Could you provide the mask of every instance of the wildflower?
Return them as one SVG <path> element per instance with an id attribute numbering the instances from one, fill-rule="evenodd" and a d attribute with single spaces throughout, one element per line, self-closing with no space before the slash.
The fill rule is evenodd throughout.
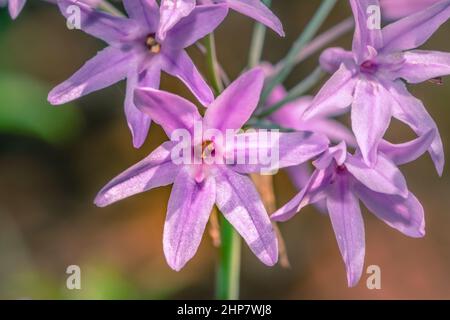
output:
<path id="1" fill-rule="evenodd" d="M 372 165 L 376 164 L 377 148 L 388 127 L 392 116 L 408 125 L 420 136 L 431 130 L 437 131 L 437 126 L 421 102 L 409 93 L 403 80 L 414 84 L 450 74 L 450 54 L 436 51 L 411 50 L 423 44 L 450 16 L 450 0 L 445 0 L 425 10 L 392 23 L 381 30 L 368 27 L 368 5 L 379 5 L 378 0 L 366 0 L 362 1 L 350 0 L 356 23 L 352 52 L 348 52 L 340 48 L 327 49 L 321 56 L 321 64 L 327 71 L 335 72 L 319 92 L 305 114 L 306 119 L 327 111 L 338 111 L 351 105 L 352 128 L 363 157 L 367 164 Z M 429 150 L 439 174 L 442 174 L 445 160 L 440 135 L 436 134 Z"/>
<path id="2" fill-rule="evenodd" d="M 200 5 L 226 4 L 229 8 L 248 16 L 271 28 L 281 36 L 285 36 L 282 24 L 278 18 L 273 14 L 271 10 L 264 5 L 260 0 L 179 0 L 162 0 L 161 5 L 161 23 L 159 31 L 160 36 L 164 38 L 167 31 L 177 23 L 181 19 L 189 15 L 198 3 Z"/>
<path id="3" fill-rule="evenodd" d="M 249 153 L 255 150 L 269 152 L 276 146 L 272 144 L 235 143 L 231 146 L 215 136 L 209 136 L 205 133 L 211 129 L 219 134 L 231 129 L 237 132 L 248 120 L 257 106 L 264 80 L 264 73 L 259 69 L 254 69 L 244 74 L 233 83 L 209 106 L 203 119 L 194 105 L 179 96 L 149 88 L 137 89 L 135 95 L 136 105 L 161 125 L 171 140 L 164 143 L 146 158 L 114 179 L 101 190 L 96 198 L 95 203 L 102 207 L 130 196 L 157 187 L 174 183 L 168 205 L 164 234 L 164 250 L 167 262 L 175 270 L 180 270 L 195 254 L 199 245 L 212 208 L 216 204 L 219 209 L 245 240 L 257 257 L 267 265 L 273 265 L 277 262 L 278 254 L 276 235 L 263 204 L 247 173 L 260 171 L 262 163 L 244 164 L 227 161 L 237 153 Z M 279 154 L 278 167 L 292 166 L 304 162 L 326 150 L 329 141 L 326 137 L 315 134 L 276 132 Z M 196 123 L 201 123 L 204 131 L 199 139 L 192 139 L 193 155 L 200 148 L 201 162 L 176 164 L 173 160 L 173 152 L 178 153 L 176 134 L 180 128 L 189 133 L 193 137 Z M 250 141 L 255 132 L 241 133 Z M 219 160 L 212 163 L 206 155 L 211 156 Z M 236 134 L 236 138 L 242 135 Z"/>
<path id="4" fill-rule="evenodd" d="M 116 17 L 93 9 L 89 6 L 72 0 L 60 0 L 58 4 L 63 15 L 67 15 L 68 6 L 76 4 L 81 10 L 81 27 L 83 31 L 107 42 L 109 46 L 101 51 L 69 79 L 59 85 L 50 92 L 48 98 L 51 103 L 56 105 L 68 102 L 95 91 L 109 86 L 123 79 L 127 78 L 127 89 L 124 108 L 128 124 L 132 134 L 134 147 L 139 147 L 144 143 L 151 122 L 151 118 L 137 109 L 133 102 L 133 91 L 139 86 L 159 88 L 161 70 L 177 77 L 185 83 L 202 104 L 210 104 L 213 99 L 213 93 L 196 68 L 193 62 L 187 54 L 184 49 L 214 30 L 226 16 L 228 10 L 225 5 L 200 6 L 193 10 L 191 14 L 169 30 L 163 42 L 157 33 L 160 23 L 158 6 L 155 0 L 139 1 L 127 0 L 123 2 L 129 18 Z"/>
<path id="5" fill-rule="evenodd" d="M 400 171 L 396 166 L 414 160 L 427 150 L 435 135 L 435 131 L 430 131 L 411 142 L 399 145 L 393 145 L 385 141 L 380 144 L 378 160 L 373 168 L 368 166 L 363 160 L 359 152 L 353 155 L 347 152 L 347 148 L 344 142 L 332 147 L 314 162 L 315 170 L 305 187 L 289 202 L 272 215 L 272 219 L 276 221 L 285 221 L 291 218 L 305 206 L 321 201 L 325 201 L 341 254 L 346 265 L 348 285 L 352 287 L 357 284 L 361 276 L 364 262 L 365 246 L 364 225 L 359 204 L 360 199 L 366 207 L 380 219 L 390 226 L 410 237 L 423 237 L 425 233 L 424 211 L 421 204 L 412 193 L 408 190 L 405 179 Z"/>

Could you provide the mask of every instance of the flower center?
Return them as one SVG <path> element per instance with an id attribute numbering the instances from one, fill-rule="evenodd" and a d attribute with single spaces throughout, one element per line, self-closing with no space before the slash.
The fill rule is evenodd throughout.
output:
<path id="1" fill-rule="evenodd" d="M 338 174 L 342 174 L 346 172 L 347 170 L 346 166 L 344 164 L 342 165 L 337 166 L 336 171 Z"/>
<path id="2" fill-rule="evenodd" d="M 215 147 L 214 142 L 210 140 L 207 140 L 202 142 L 202 156 L 201 154 L 202 159 L 205 159 L 211 156 L 215 157 Z"/>
<path id="3" fill-rule="evenodd" d="M 151 53 L 158 54 L 161 50 L 161 44 L 157 42 L 155 34 L 150 34 L 146 39 L 145 45 Z"/>
<path id="4" fill-rule="evenodd" d="M 373 61 L 371 60 L 367 60 L 363 62 L 360 67 L 361 72 L 368 73 L 372 74 L 376 72 L 378 68 L 377 64 Z"/>

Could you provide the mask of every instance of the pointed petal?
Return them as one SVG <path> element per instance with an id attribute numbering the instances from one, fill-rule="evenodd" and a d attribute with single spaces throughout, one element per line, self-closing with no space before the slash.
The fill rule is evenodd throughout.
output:
<path id="1" fill-rule="evenodd" d="M 231 149 L 226 150 L 227 157 L 227 163 L 234 163 L 233 170 L 242 173 L 265 173 L 274 171 L 282 168 L 299 165 L 313 158 L 328 149 L 329 141 L 326 136 L 319 134 L 315 134 L 308 132 L 296 132 L 288 133 L 263 131 L 261 132 L 249 132 L 241 134 L 235 136 L 235 141 Z M 227 148 L 230 148 L 229 143 L 227 143 Z M 234 160 L 229 162 L 228 160 Z"/>
<path id="2" fill-rule="evenodd" d="M 22 10 L 26 2 L 26 0 L 9 0 L 9 5 L 8 10 L 9 8 L 9 13 L 12 19 L 16 19 Z"/>
<path id="3" fill-rule="evenodd" d="M 367 188 L 360 184 L 356 184 L 354 188 L 357 195 L 368 209 L 380 219 L 393 228 L 410 237 L 419 238 L 425 236 L 425 223 L 424 210 L 422 206 L 415 196 L 411 193 L 409 193 L 407 198 L 399 197 L 399 196 L 377 193 Z"/>
<path id="4" fill-rule="evenodd" d="M 105 88 L 122 80 L 127 76 L 129 69 L 133 67 L 136 58 L 133 52 L 124 53 L 119 49 L 112 47 L 107 47 L 101 51 L 93 58 L 87 62 L 70 78 L 53 89 L 48 96 L 48 101 L 55 106 L 69 102 L 95 91 Z"/>
<path id="5" fill-rule="evenodd" d="M 404 61 L 400 70 L 397 71 L 398 78 L 402 78 L 411 83 L 420 83 L 435 78 L 448 75 L 450 74 L 450 53 L 433 51 L 415 50 L 405 52 L 402 54 Z"/>
<path id="6" fill-rule="evenodd" d="M 339 69 L 323 86 L 314 99 L 310 107 L 306 111 L 304 115 L 304 119 L 307 120 L 320 115 L 338 111 L 350 106 L 353 100 L 353 95 L 355 87 L 357 81 L 352 72 L 345 64 L 341 64 Z"/>
<path id="7" fill-rule="evenodd" d="M 387 194 L 399 195 L 406 198 L 408 194 L 408 190 L 405 178 L 399 169 L 390 161 L 384 156 L 380 154 L 375 166 L 371 168 L 364 163 L 360 157 L 354 156 L 348 156 L 345 165 L 348 170 L 357 180 L 370 189 L 376 192 Z"/>
<path id="8" fill-rule="evenodd" d="M 139 87 L 147 87 L 157 89 L 159 88 L 161 71 L 157 62 L 153 61 L 148 65 L 150 66 L 140 73 L 138 73 L 138 67 L 136 64 L 129 72 L 127 79 L 127 87 L 125 101 L 125 113 L 128 125 L 133 137 L 133 144 L 135 148 L 140 148 L 144 143 L 148 133 L 151 121 L 150 116 L 138 109 L 134 103 L 134 91 Z M 155 56 L 152 60 L 156 60 Z"/>
<path id="9" fill-rule="evenodd" d="M 171 158 L 171 151 L 174 146 L 173 142 L 166 142 L 156 149 L 146 158 L 122 173 L 108 183 L 98 194 L 94 202 L 98 207 L 104 207 L 111 204 L 136 194 L 144 192 L 156 187 L 165 186 L 173 183 L 178 172 L 178 167 L 173 164 Z"/>
<path id="10" fill-rule="evenodd" d="M 437 171 L 439 175 L 442 175 L 445 163 L 445 159 L 442 141 L 436 124 L 426 110 L 422 102 L 409 93 L 404 83 L 400 81 L 391 82 L 391 86 L 387 88 L 397 103 L 395 105 L 393 109 L 393 115 L 394 117 L 410 126 L 418 136 L 424 135 L 431 130 L 435 130 L 436 134 L 429 150 Z"/>
<path id="11" fill-rule="evenodd" d="M 330 138 L 330 140 L 337 143 L 343 141 L 347 144 L 353 147 L 357 145 L 355 138 L 351 130 L 344 125 L 338 121 L 330 119 L 324 118 L 314 118 L 308 121 L 301 125 L 303 131 L 309 131 L 323 134 Z"/>
<path id="12" fill-rule="evenodd" d="M 80 23 L 81 29 L 85 32 L 110 44 L 119 43 L 128 39 L 138 31 L 139 27 L 133 20 L 114 16 L 104 12 L 95 9 L 88 5 L 77 0 L 59 0 L 58 5 L 61 12 L 68 19 L 72 18 L 73 12 L 72 7 L 75 6 L 80 9 L 81 18 Z"/>
<path id="13" fill-rule="evenodd" d="M 303 189 L 291 200 L 286 204 L 275 212 L 271 217 L 272 221 L 278 221 L 282 222 L 286 221 L 290 219 L 303 208 L 310 204 L 316 203 L 326 198 L 328 188 L 330 185 L 332 176 L 329 170 L 315 170 L 309 179 L 307 183 Z"/>
<path id="14" fill-rule="evenodd" d="M 320 65 L 323 69 L 329 73 L 334 73 L 338 70 L 342 63 L 347 63 L 355 59 L 352 51 L 347 51 L 341 48 L 337 47 L 329 48 L 324 50 L 321 54 L 319 59 Z"/>
<path id="15" fill-rule="evenodd" d="M 228 129 L 239 129 L 248 121 L 258 104 L 264 81 L 264 71 L 260 68 L 255 68 L 243 74 L 228 87 L 224 91 L 210 106 L 206 112 L 205 117 L 205 127 L 208 128 L 220 130 L 224 132 Z"/>
<path id="16" fill-rule="evenodd" d="M 384 42 L 383 53 L 389 53 L 410 50 L 418 47 L 424 44 L 442 24 L 448 20 L 450 16 L 450 1 L 446 0 L 438 3 L 424 10 L 412 15 L 406 17 L 387 26 L 382 30 Z"/>
<path id="17" fill-rule="evenodd" d="M 232 9 L 250 17 L 272 29 L 281 36 L 284 37 L 285 35 L 281 21 L 275 16 L 271 10 L 267 7 L 259 0 L 227 0 L 227 3 Z"/>
<path id="18" fill-rule="evenodd" d="M 145 29 L 156 31 L 158 27 L 160 17 L 158 3 L 154 0 L 123 0 L 124 7 L 127 13 L 130 18 L 138 21 L 141 25 L 145 25 Z"/>
<path id="19" fill-rule="evenodd" d="M 367 47 L 371 47 L 378 49 L 383 46 L 381 29 L 375 28 L 369 28 L 368 22 L 370 21 L 371 7 L 380 9 L 380 5 L 378 0 L 350 0 L 350 2 L 355 20 L 355 31 L 353 41 L 353 48 L 352 50 L 356 56 L 357 63 L 359 64 L 367 60 L 370 54 Z"/>
<path id="20" fill-rule="evenodd" d="M 194 9 L 196 5 L 196 0 L 162 0 L 160 10 L 161 19 L 160 24 L 158 31 L 158 39 L 164 40 L 168 31 L 173 27 L 183 18 L 189 15 Z"/>
<path id="21" fill-rule="evenodd" d="M 386 155 L 387 158 L 397 165 L 400 165 L 412 162 L 419 158 L 420 156 L 428 150 L 434 139 L 436 135 L 436 131 L 433 129 L 421 136 L 416 139 L 406 143 L 400 144 L 392 144 L 384 140 L 380 143 L 379 147 L 379 151 Z"/>
<path id="22" fill-rule="evenodd" d="M 340 175 L 330 189 L 327 199 L 327 206 L 340 251 L 346 266 L 348 283 L 349 287 L 355 286 L 358 282 L 361 276 L 363 270 L 365 251 L 365 239 L 364 224 L 358 200 L 351 192 L 348 177 Z"/>
<path id="23" fill-rule="evenodd" d="M 247 243 L 255 255 L 265 264 L 269 266 L 276 265 L 278 258 L 278 245 L 276 235 L 260 197 L 250 179 L 246 176 L 236 173 L 229 169 L 221 167 L 216 178 L 217 189 L 216 202 L 217 206 L 224 216 L 244 239 Z"/>
<path id="24" fill-rule="evenodd" d="M 177 271 L 181 270 L 185 265 L 195 254 L 199 246 L 212 209 L 215 203 L 216 187 L 214 178 L 207 178 L 201 183 L 197 183 L 186 170 L 181 170 L 175 180 L 168 205 L 166 221 L 164 226 L 163 245 L 167 262 L 171 268 Z"/>
<path id="25" fill-rule="evenodd" d="M 193 133 L 194 123 L 202 121 L 201 117 L 195 105 L 183 98 L 177 95 L 171 93 L 150 88 L 138 88 L 134 94 L 134 103 L 139 110 L 150 116 L 151 119 L 161 126 L 170 138 L 174 130 L 181 129 L 185 129 L 192 133 Z"/>
<path id="26" fill-rule="evenodd" d="M 224 19 L 228 12 L 228 6 L 220 4 L 216 4 L 214 5 L 206 5 L 198 6 L 186 17 L 182 19 L 173 27 L 168 31 L 164 42 L 162 46 L 168 46 L 173 49 L 182 49 L 190 46 L 216 29 Z"/>
<path id="27" fill-rule="evenodd" d="M 162 64 L 162 69 L 169 74 L 180 79 L 190 90 L 203 106 L 208 106 L 215 99 L 211 89 L 205 81 L 186 52 L 183 50 L 176 52 L 165 52 L 163 47 L 164 58 Z"/>
<path id="28" fill-rule="evenodd" d="M 371 81 L 362 77 L 357 83 L 355 91 L 351 114 L 352 128 L 364 159 L 368 165 L 372 165 L 376 162 L 378 145 L 386 132 L 389 126 L 392 114 L 391 107 L 393 103 L 389 93 L 382 85 L 375 81 Z"/>

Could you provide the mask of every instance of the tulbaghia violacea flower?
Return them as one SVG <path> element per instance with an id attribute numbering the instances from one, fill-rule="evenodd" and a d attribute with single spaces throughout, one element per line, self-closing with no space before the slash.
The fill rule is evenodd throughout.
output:
<path id="1" fill-rule="evenodd" d="M 231 161 L 237 154 L 250 154 L 256 150 L 268 154 L 275 148 L 280 151 L 276 167 L 292 166 L 308 160 L 327 149 L 328 138 L 316 134 L 275 132 L 270 135 L 277 138 L 266 143 L 251 143 L 257 132 L 236 133 L 247 122 L 257 105 L 264 81 L 264 73 L 259 69 L 254 69 L 244 74 L 228 87 L 208 108 L 203 119 L 193 104 L 177 95 L 149 88 L 137 89 L 135 95 L 135 104 L 161 126 L 172 140 L 164 143 L 146 158 L 114 179 L 101 190 L 94 202 L 99 206 L 105 206 L 130 196 L 157 187 L 174 183 L 169 201 L 163 239 L 165 256 L 168 263 L 174 270 L 179 270 L 195 255 L 212 209 L 215 203 L 225 217 L 243 237 L 254 253 L 266 265 L 274 265 L 278 258 L 277 240 L 267 213 L 261 200 L 247 173 L 260 171 L 263 166 L 261 162 L 244 164 Z M 187 155 L 197 154 L 196 161 L 183 162 L 173 161 L 173 153 L 178 155 L 180 142 L 177 137 L 179 130 L 189 133 L 192 149 L 188 150 Z M 241 141 L 230 145 L 218 137 L 230 129 L 233 134 L 232 138 Z M 199 138 L 195 132 L 199 123 L 202 128 Z M 216 133 L 212 135 L 206 134 L 209 130 Z M 212 156 L 216 161 L 210 162 Z"/>
<path id="2" fill-rule="evenodd" d="M 26 0 L 0 0 L 0 7 L 4 7 L 8 6 L 9 13 L 12 19 L 16 19 L 22 10 L 25 4 L 26 4 Z"/>
<path id="3" fill-rule="evenodd" d="M 139 86 L 159 88 L 161 71 L 165 72 L 178 78 L 185 83 L 202 104 L 206 105 L 211 103 L 213 99 L 213 93 L 198 71 L 190 58 L 184 49 L 213 31 L 227 15 L 228 9 L 225 5 L 201 6 L 194 9 L 189 16 L 183 19 L 167 32 L 165 39 L 161 41 L 158 32 L 160 21 L 159 8 L 155 0 L 138 1 L 134 0 L 124 0 L 124 6 L 130 18 L 116 17 L 93 9 L 89 6 L 72 0 L 60 0 L 58 4 L 63 15 L 67 16 L 72 12 L 67 10 L 68 6 L 76 4 L 81 10 L 81 29 L 87 33 L 105 41 L 110 45 L 100 52 L 69 79 L 56 87 L 50 93 L 48 98 L 50 103 L 58 105 L 71 101 L 92 92 L 109 86 L 123 79 L 127 78 L 127 88 L 125 100 L 125 112 L 128 124 L 132 134 L 134 147 L 139 147 L 144 143 L 151 122 L 151 118 L 137 109 L 133 101 L 133 91 Z"/>
<path id="4" fill-rule="evenodd" d="M 421 102 L 409 93 L 403 80 L 414 84 L 450 74 L 450 53 L 433 51 L 411 50 L 422 45 L 450 16 L 450 0 L 443 1 L 425 10 L 397 21 L 382 29 L 370 28 L 369 5 L 379 5 L 378 0 L 350 0 L 356 23 L 356 27 L 353 42 L 353 48 L 351 52 L 338 48 L 327 49 L 321 56 L 321 65 L 327 70 L 335 73 L 319 92 L 304 116 L 309 118 L 326 110 L 337 110 L 351 106 L 352 127 L 366 164 L 376 164 L 377 148 L 389 125 L 392 116 L 407 124 L 420 136 L 431 130 L 437 130 L 437 126 Z M 442 174 L 445 161 L 441 137 L 437 133 L 429 150 L 439 174 Z"/>
<path id="5" fill-rule="evenodd" d="M 441 1 L 442 0 L 380 0 L 382 11 L 383 17 L 387 19 L 399 19 L 418 12 Z"/>
<path id="6" fill-rule="evenodd" d="M 285 221 L 291 218 L 305 206 L 321 201 L 326 201 L 326 205 L 336 237 L 340 251 L 346 266 L 348 285 L 352 287 L 358 283 L 363 270 L 365 251 L 365 231 L 359 203 L 360 199 L 368 209 L 380 219 L 390 226 L 410 237 L 423 237 L 425 233 L 424 211 L 422 206 L 413 194 L 408 191 L 405 179 L 400 171 L 396 166 L 414 160 L 426 151 L 434 137 L 435 131 L 430 131 L 413 141 L 400 145 L 393 145 L 383 141 L 380 145 L 380 152 L 376 165 L 372 168 L 365 163 L 359 153 L 352 155 L 348 153 L 345 142 L 331 148 L 313 163 L 316 169 L 311 176 L 307 184 L 293 199 L 271 216 L 274 221 Z"/>
<path id="7" fill-rule="evenodd" d="M 230 8 L 254 19 L 264 24 L 275 31 L 281 36 L 285 36 L 281 21 L 273 14 L 271 10 L 264 5 L 260 0 L 180 0 L 161 0 L 161 23 L 159 31 L 160 36 L 164 38 L 168 30 L 169 30 L 181 19 L 189 15 L 197 5 L 202 5 L 225 4 Z"/>

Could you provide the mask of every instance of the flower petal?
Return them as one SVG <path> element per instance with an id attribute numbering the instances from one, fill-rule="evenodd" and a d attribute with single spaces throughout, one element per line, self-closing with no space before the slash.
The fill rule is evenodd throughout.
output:
<path id="1" fill-rule="evenodd" d="M 139 110 L 150 116 L 150 118 L 162 127 L 168 136 L 170 138 L 174 130 L 181 129 L 185 129 L 192 133 L 194 128 L 195 122 L 201 122 L 202 120 L 195 105 L 189 101 L 175 94 L 150 88 L 138 88 L 134 94 L 134 103 Z"/>
<path id="2" fill-rule="evenodd" d="M 341 48 L 337 47 L 329 48 L 324 50 L 321 54 L 319 58 L 320 65 L 323 69 L 329 73 L 334 73 L 338 70 L 342 63 L 347 63 L 355 59 L 352 51 L 347 51 Z"/>
<path id="3" fill-rule="evenodd" d="M 227 0 L 226 2 L 232 9 L 250 17 L 272 29 L 281 36 L 284 37 L 285 35 L 281 21 L 275 16 L 271 10 L 267 7 L 259 0 Z"/>
<path id="4" fill-rule="evenodd" d="M 173 27 L 183 18 L 189 15 L 194 9 L 196 5 L 196 0 L 162 0 L 160 10 L 161 19 L 158 31 L 158 39 L 164 40 L 168 31 Z"/>
<path id="5" fill-rule="evenodd" d="M 412 162 L 419 158 L 420 156 L 428 150 L 434 139 L 437 134 L 435 130 L 430 130 L 430 131 L 412 141 L 406 143 L 400 144 L 392 144 L 384 140 L 380 143 L 379 147 L 379 151 L 386 155 L 387 158 L 397 165 L 400 165 Z"/>
<path id="6" fill-rule="evenodd" d="M 435 78 L 448 75 L 450 74 L 450 53 L 433 51 L 415 50 L 405 52 L 402 54 L 404 61 L 400 70 L 397 71 L 398 78 L 402 78 L 411 83 L 420 83 Z"/>
<path id="7" fill-rule="evenodd" d="M 368 79 L 362 78 L 357 83 L 355 91 L 351 114 L 352 128 L 364 159 L 368 165 L 372 165 L 376 162 L 378 145 L 383 137 L 389 126 L 392 114 L 391 107 L 393 103 L 389 93 L 385 88 L 376 81 L 372 81 Z"/>
<path id="8" fill-rule="evenodd" d="M 411 237 L 418 238 L 425 236 L 425 224 L 424 211 L 422 206 L 415 196 L 411 193 L 409 193 L 407 198 L 399 197 L 399 196 L 377 193 L 358 183 L 354 188 L 357 195 L 368 209 L 380 219 L 393 228 L 397 229 L 404 234 Z"/>
<path id="9" fill-rule="evenodd" d="M 406 198 L 408 194 L 408 190 L 405 178 L 399 169 L 390 161 L 384 156 L 380 154 L 375 166 L 371 168 L 365 164 L 361 158 L 357 156 L 348 156 L 345 165 L 348 170 L 357 180 L 370 189 L 376 192 L 387 194 L 398 195 Z"/>
<path id="10" fill-rule="evenodd" d="M 164 251 L 167 262 L 171 268 L 177 271 L 181 270 L 185 265 L 195 254 L 199 246 L 212 209 L 215 203 L 216 191 L 215 179 L 211 177 L 206 179 L 201 183 L 197 183 L 186 170 L 181 170 L 175 180 L 169 200 L 163 238 Z"/>
<path id="11" fill-rule="evenodd" d="M 351 105 L 353 98 L 354 89 L 357 81 L 352 72 L 346 64 L 341 64 L 340 67 L 322 87 L 315 97 L 309 108 L 305 111 L 304 118 L 305 121 L 323 114 L 327 114 L 331 112 L 337 112 Z"/>
<path id="12" fill-rule="evenodd" d="M 397 102 L 393 108 L 393 115 L 394 117 L 410 126 L 418 136 L 424 135 L 431 130 L 435 130 L 436 134 L 429 150 L 437 171 L 439 175 L 442 175 L 445 163 L 445 159 L 442 141 L 436 124 L 426 110 L 422 102 L 409 93 L 404 83 L 400 81 L 392 82 L 390 87 L 387 87 L 395 101 Z"/>
<path id="13" fill-rule="evenodd" d="M 326 198 L 327 194 L 327 190 L 330 185 L 331 181 L 332 175 L 329 170 L 315 170 L 302 190 L 291 200 L 286 204 L 270 216 L 273 221 L 278 221 L 282 222 L 286 221 L 290 219 L 303 208 L 310 204 L 316 203 Z"/>
<path id="14" fill-rule="evenodd" d="M 144 143 L 148 133 L 151 122 L 151 118 L 145 113 L 139 110 L 134 103 L 134 91 L 139 87 L 147 87 L 157 89 L 159 88 L 161 71 L 155 57 L 153 58 L 148 68 L 139 73 L 137 64 L 130 70 L 127 79 L 127 87 L 125 101 L 125 113 L 128 125 L 133 137 L 133 144 L 135 148 L 140 148 Z"/>
<path id="15" fill-rule="evenodd" d="M 410 50 L 418 47 L 425 43 L 441 25 L 449 19 L 450 15 L 450 0 L 444 0 L 424 10 L 412 15 L 406 17 L 387 26 L 382 30 L 384 42 L 383 53 L 389 53 Z"/>
<path id="16" fill-rule="evenodd" d="M 379 0 L 350 0 L 350 2 L 355 20 L 355 31 L 353 41 L 353 52 L 356 56 L 357 63 L 360 64 L 366 60 L 370 55 L 368 47 L 372 47 L 378 49 L 383 46 L 381 29 L 377 28 L 369 28 L 368 23 L 370 20 L 369 14 L 371 14 L 370 7 L 380 8 Z"/>
<path id="17" fill-rule="evenodd" d="M 193 62 L 186 52 L 183 50 L 176 52 L 172 52 L 165 51 L 163 46 L 164 58 L 162 60 L 162 69 L 169 74 L 180 79 L 190 90 L 199 101 L 201 103 L 205 106 L 211 104 L 214 99 L 213 92 L 195 66 Z"/>
<path id="18" fill-rule="evenodd" d="M 365 239 L 364 224 L 358 200 L 353 194 L 350 189 L 350 183 L 346 175 L 337 177 L 335 182 L 329 190 L 329 194 L 327 198 L 327 206 L 340 251 L 346 266 L 348 283 L 349 288 L 355 286 L 358 282 L 362 274 L 364 262 L 365 250 Z"/>
<path id="19" fill-rule="evenodd" d="M 255 68 L 242 75 L 229 86 L 225 90 L 210 106 L 206 112 L 205 117 L 205 125 L 206 129 L 216 129 L 224 132 L 228 129 L 239 129 L 248 121 L 258 104 L 264 81 L 264 71 L 260 68 Z"/>
<path id="20" fill-rule="evenodd" d="M 93 58 L 87 62 L 70 78 L 53 89 L 48 96 L 48 101 L 54 105 L 60 105 L 74 100 L 95 91 L 102 89 L 118 82 L 126 78 L 129 69 L 133 67 L 136 58 L 133 52 L 124 53 L 119 49 L 112 47 L 107 47 L 101 51 Z"/>
<path id="21" fill-rule="evenodd" d="M 250 179 L 246 176 L 236 173 L 229 169 L 222 167 L 219 170 L 216 180 L 217 187 L 216 204 L 225 217 L 245 240 L 255 255 L 265 264 L 269 266 L 275 265 L 278 260 L 278 246 L 276 234 L 273 228 L 267 213 L 261 200 L 259 195 Z"/>
<path id="22" fill-rule="evenodd" d="M 110 44 L 117 43 L 128 39 L 138 31 L 139 27 L 133 20 L 114 16 L 110 14 L 97 10 L 88 5 L 77 0 L 59 0 L 58 5 L 62 14 L 68 19 L 72 18 L 73 12 L 72 7 L 75 6 L 80 9 L 80 26 L 83 31 Z"/>
<path id="23" fill-rule="evenodd" d="M 22 10 L 25 4 L 26 4 L 26 0 L 9 0 L 9 5 L 8 10 L 9 8 L 9 13 L 12 19 L 16 19 Z"/>
<path id="24" fill-rule="evenodd" d="M 163 41 L 163 46 L 168 46 L 174 49 L 182 49 L 190 46 L 216 29 L 224 19 L 228 13 L 228 6 L 220 4 L 216 4 L 214 5 L 207 5 L 197 6 L 187 17 L 183 18 L 173 27 L 168 31 L 164 43 Z"/>
<path id="25" fill-rule="evenodd" d="M 137 20 L 142 27 L 153 32 L 157 30 L 159 24 L 160 18 L 158 3 L 154 0 L 123 0 L 124 7 L 128 15 L 131 19 Z"/>
<path id="26" fill-rule="evenodd" d="M 98 194 L 94 202 L 98 207 L 104 207 L 111 204 L 136 194 L 144 192 L 156 187 L 165 186 L 173 183 L 178 172 L 178 167 L 172 163 L 171 156 L 171 151 L 174 146 L 173 142 L 166 142 L 161 145 L 146 158 L 122 173 L 108 183 Z"/>
<path id="27" fill-rule="evenodd" d="M 283 168 L 298 165 L 307 161 L 325 151 L 328 147 L 329 141 L 325 135 L 311 133 L 309 132 L 297 132 L 287 133 L 267 131 L 242 133 L 235 136 L 235 142 L 227 152 L 227 163 L 234 163 L 233 169 L 238 172 L 243 173 L 268 173 Z M 227 148 L 230 148 L 229 143 L 227 143 Z"/>

